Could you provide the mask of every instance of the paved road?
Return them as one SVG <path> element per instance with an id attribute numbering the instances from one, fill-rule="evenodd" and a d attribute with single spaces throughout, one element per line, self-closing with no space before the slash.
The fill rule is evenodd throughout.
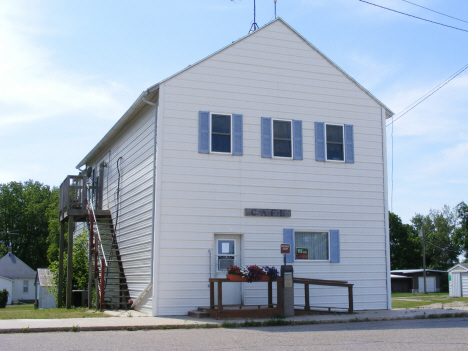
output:
<path id="1" fill-rule="evenodd" d="M 54 351 L 77 350 L 109 350 L 120 351 L 155 350 L 308 350 L 409 350 L 413 351 L 422 350 L 468 350 L 468 318 L 413 320 L 332 324 L 236 329 L 209 329 L 138 331 L 76 332 L 13 334 L 0 334 L 0 350 L 17 350 L 21 351 L 40 350 Z"/>

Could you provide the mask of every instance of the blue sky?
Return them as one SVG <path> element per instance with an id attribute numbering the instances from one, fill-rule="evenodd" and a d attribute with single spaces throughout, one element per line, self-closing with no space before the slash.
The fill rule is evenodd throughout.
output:
<path id="1" fill-rule="evenodd" d="M 0 4 L 0 183 L 33 179 L 45 184 L 58 186 L 68 174 L 76 174 L 75 166 L 125 112 L 143 90 L 247 34 L 253 19 L 253 0 L 230 0 L 76 1 L 37 1 L 3 0 Z M 356 0 L 277 0 L 277 14 L 391 109 L 398 113 L 468 63 L 468 33 L 440 26 L 384 10 Z M 389 206 L 407 223 L 415 213 L 427 214 L 430 208 L 441 209 L 444 204 L 454 206 L 462 201 L 468 202 L 468 126 L 466 122 L 468 110 L 468 70 L 393 124 L 393 202 L 391 189 L 392 129 L 387 127 L 389 170 Z M 372 0 L 371 2 L 420 17 L 468 30 L 468 23 L 439 15 L 401 0 Z M 411 0 L 420 5 L 468 21 L 468 0 Z M 260 27 L 274 19 L 274 0 L 257 0 L 257 22 Z"/>

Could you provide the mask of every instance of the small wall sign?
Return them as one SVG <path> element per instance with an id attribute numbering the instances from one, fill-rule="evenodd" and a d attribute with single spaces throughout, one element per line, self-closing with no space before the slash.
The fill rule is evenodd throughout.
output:
<path id="1" fill-rule="evenodd" d="M 245 216 L 268 217 L 291 217 L 291 210 L 283 209 L 264 209 L 247 208 L 243 211 Z"/>
<path id="2" fill-rule="evenodd" d="M 290 244 L 281 244 L 281 254 L 290 254 Z"/>

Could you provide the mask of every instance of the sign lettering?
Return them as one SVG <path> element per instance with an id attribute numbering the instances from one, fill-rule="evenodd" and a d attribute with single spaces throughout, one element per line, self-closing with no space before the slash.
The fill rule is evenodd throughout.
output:
<path id="1" fill-rule="evenodd" d="M 245 216 L 267 217 L 291 217 L 291 210 L 283 209 L 261 209 L 249 208 L 245 208 L 244 213 Z"/>

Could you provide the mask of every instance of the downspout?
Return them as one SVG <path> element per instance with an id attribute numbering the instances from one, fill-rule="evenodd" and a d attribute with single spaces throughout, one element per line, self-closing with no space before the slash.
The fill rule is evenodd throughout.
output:
<path id="1" fill-rule="evenodd" d="M 156 152 L 157 122 L 157 104 L 149 101 L 146 98 L 149 94 L 147 90 L 143 92 L 141 97 L 144 102 L 154 107 L 155 108 L 154 127 L 154 146 L 153 150 L 154 154 L 153 159 L 153 188 L 152 207 L 153 219 L 152 217 L 151 244 L 151 268 L 150 281 L 143 291 L 140 295 L 131 306 L 133 309 L 151 289 L 153 284 L 153 277 L 154 245 L 154 239 L 155 217 L 154 215 L 155 211 L 155 207 L 156 185 Z"/>

